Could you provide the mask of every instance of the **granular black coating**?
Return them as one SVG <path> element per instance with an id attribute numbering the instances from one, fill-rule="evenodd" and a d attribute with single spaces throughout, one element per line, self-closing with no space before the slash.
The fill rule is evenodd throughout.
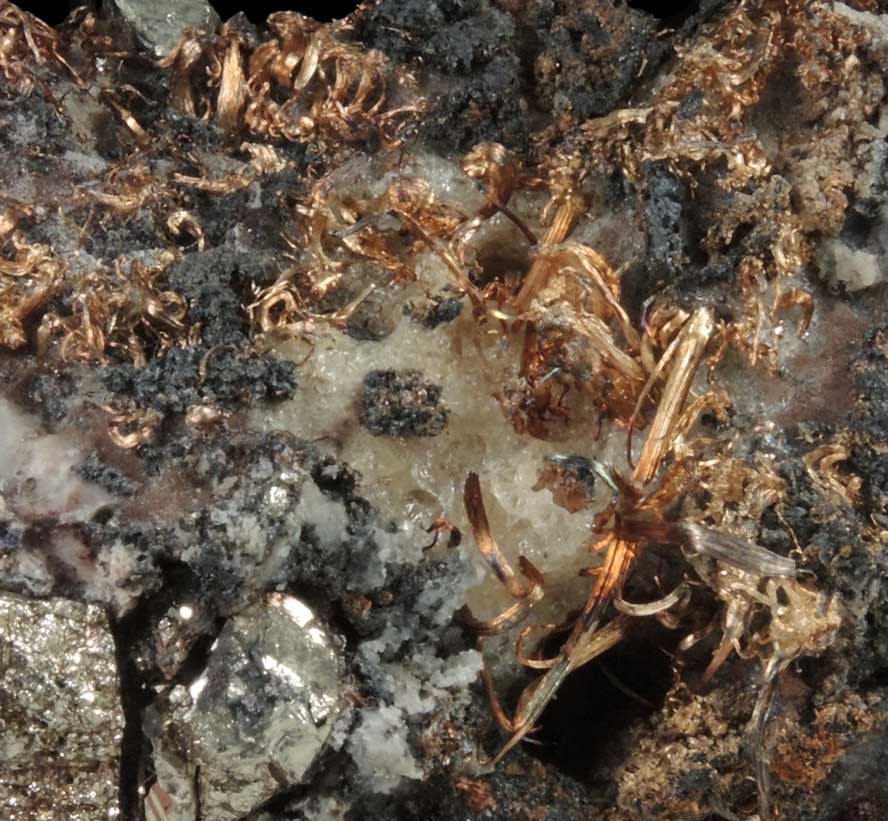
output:
<path id="1" fill-rule="evenodd" d="M 103 383 L 110 390 L 120 395 L 132 397 L 137 405 L 153 408 L 163 413 L 184 413 L 189 406 L 205 402 L 217 403 L 227 407 L 251 404 L 262 399 L 284 399 L 292 397 L 296 387 L 296 366 L 290 362 L 239 348 L 233 345 L 213 348 L 174 349 L 140 368 L 127 364 L 106 368 L 103 374 Z"/>

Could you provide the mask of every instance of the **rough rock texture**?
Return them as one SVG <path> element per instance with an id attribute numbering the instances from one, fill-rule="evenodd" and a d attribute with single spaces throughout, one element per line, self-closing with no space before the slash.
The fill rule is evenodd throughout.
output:
<path id="1" fill-rule="evenodd" d="M 359 25 L 358 35 L 367 46 L 381 50 L 395 60 L 421 61 L 434 102 L 421 130 L 428 139 L 449 149 L 465 149 L 482 140 L 497 140 L 511 146 L 521 145 L 527 140 L 529 109 L 524 93 L 523 67 L 518 51 L 520 41 L 512 18 L 487 0 L 471 0 L 464 2 L 409 0 L 385 0 L 370 9 Z"/>
<path id="2" fill-rule="evenodd" d="M 107 618 L 100 608 L 62 599 L 31 600 L 0 592 L 0 754 L 4 763 L 0 775 L 0 804 L 3 816 L 11 821 L 56 817 L 62 807 L 65 817 L 78 821 L 118 817 L 120 746 L 124 726 L 114 645 Z"/>
<path id="3" fill-rule="evenodd" d="M 557 115 L 567 111 L 582 119 L 606 114 L 630 93 L 649 60 L 657 59 L 663 48 L 655 38 L 656 24 L 650 15 L 634 10 L 628 2 L 608 3 L 534 2 L 525 3 L 518 19 L 533 31 L 537 40 L 533 65 L 534 76 L 533 93 L 538 105 L 545 110 Z"/>

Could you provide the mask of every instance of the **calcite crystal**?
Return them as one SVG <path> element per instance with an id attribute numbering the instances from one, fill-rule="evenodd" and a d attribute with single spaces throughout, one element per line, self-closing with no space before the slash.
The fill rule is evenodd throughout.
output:
<path id="1" fill-rule="evenodd" d="M 124 725 L 114 644 L 105 613 L 97 607 L 63 599 L 32 600 L 0 592 L 0 806 L 0 814 L 10 821 L 30 821 L 63 817 L 76 821 L 119 818 L 119 776 L 121 743 Z"/>
<path id="2" fill-rule="evenodd" d="M 342 664 L 336 641 L 301 600 L 276 593 L 230 619 L 215 642 L 203 672 L 187 687 L 176 687 L 149 714 L 147 732 L 152 741 L 159 785 L 172 803 L 166 818 L 177 821 L 195 818 L 199 807 L 203 817 L 222 820 L 238 819 L 288 787 L 300 784 L 324 747 L 339 713 L 345 708 Z"/>

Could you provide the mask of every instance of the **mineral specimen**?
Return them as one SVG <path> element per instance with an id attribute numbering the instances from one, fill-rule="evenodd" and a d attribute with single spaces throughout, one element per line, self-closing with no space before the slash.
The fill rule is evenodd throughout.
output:
<path id="1" fill-rule="evenodd" d="M 677 4 L 614 0 L 377 0 L 328 25 L 293 11 L 219 21 L 207 4 L 110 0 L 77 10 L 56 29 L 0 0 L 0 590 L 109 614 L 124 722 L 115 785 L 122 817 L 382 818 L 683 819 L 761 817 L 884 819 L 886 798 L 879 768 L 888 747 L 886 537 L 888 522 L 888 349 L 885 314 L 887 17 L 883 0 L 708 0 Z M 29 790 L 15 792 L 21 817 L 38 817 L 56 777 L 27 763 Z M 47 676 L 27 683 L 37 704 L 50 705 L 59 685 Z M 66 663 L 74 640 L 46 648 L 46 670 Z M 2 674 L 28 677 L 18 658 Z M 75 797 L 54 815 L 76 818 Z M 535 723 L 537 745 L 518 744 Z M 101 796 L 113 780 L 100 766 Z"/>

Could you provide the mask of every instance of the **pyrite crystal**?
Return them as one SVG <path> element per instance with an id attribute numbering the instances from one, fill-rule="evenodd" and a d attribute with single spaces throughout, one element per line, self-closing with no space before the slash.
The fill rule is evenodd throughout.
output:
<path id="1" fill-rule="evenodd" d="M 323 23 L 295 10 L 221 20 L 205 0 L 103 0 L 75 10 L 55 28 L 0 0 L 0 783 L 4 818 L 173 819 L 602 819 L 620 821 L 725 818 L 882 821 L 888 814 L 883 762 L 888 754 L 888 559 L 888 150 L 888 4 L 882 0 L 710 0 L 675 4 L 609 0 L 370 0 L 343 21 Z"/>
<path id="2" fill-rule="evenodd" d="M 187 687 L 177 686 L 148 713 L 146 732 L 152 742 L 159 790 L 169 805 L 167 816 L 170 821 L 193 819 L 199 806 L 205 817 L 225 821 L 242 817 L 286 787 L 300 784 L 324 746 L 343 707 L 343 667 L 336 643 L 303 602 L 292 597 L 275 594 L 230 618 L 214 644 L 202 674 Z"/>
<path id="3" fill-rule="evenodd" d="M 77 821 L 119 818 L 119 776 L 121 743 L 124 724 L 114 646 L 107 618 L 101 608 L 63 599 L 32 600 L 0 592 L 0 806 L 0 814 L 11 821 L 64 817 Z"/>
<path id="4" fill-rule="evenodd" d="M 209 34 L 217 29 L 221 21 L 212 6 L 204 0 L 158 0 L 148 3 L 138 0 L 105 0 L 104 4 L 110 17 L 119 16 L 122 24 L 129 28 L 143 47 L 161 58 L 168 56 L 178 44 L 185 29 Z"/>

